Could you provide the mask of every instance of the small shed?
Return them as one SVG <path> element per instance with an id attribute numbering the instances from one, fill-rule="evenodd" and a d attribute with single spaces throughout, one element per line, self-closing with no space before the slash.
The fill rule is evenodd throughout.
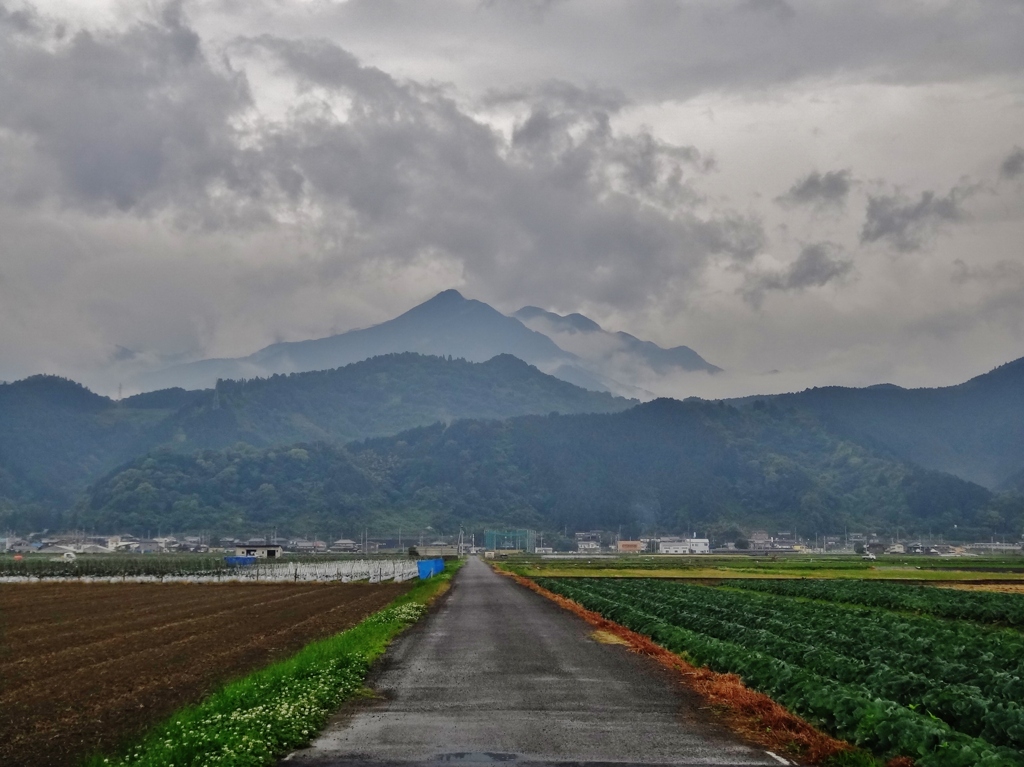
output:
<path id="1" fill-rule="evenodd" d="M 241 557 L 272 558 L 281 558 L 284 552 L 283 547 L 278 545 L 241 545 L 235 547 L 235 556 Z"/>

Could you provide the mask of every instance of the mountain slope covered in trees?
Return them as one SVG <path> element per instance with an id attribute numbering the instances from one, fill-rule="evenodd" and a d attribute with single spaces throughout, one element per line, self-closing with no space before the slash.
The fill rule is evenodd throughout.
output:
<path id="1" fill-rule="evenodd" d="M 793 407 L 812 413 L 833 430 L 849 439 L 890 451 L 895 455 L 929 468 L 950 473 L 990 488 L 999 488 L 1024 467 L 1024 361 L 1023 357 L 956 386 L 928 389 L 908 389 L 887 385 L 858 389 L 837 387 L 815 388 L 798 393 L 746 399 L 746 405 L 758 400 L 773 401 L 781 407 Z"/>
<path id="2" fill-rule="evenodd" d="M 93 393 L 80 384 L 53 376 L 35 376 L 18 382 L 0 385 L 0 498 L 6 498 L 8 506 L 17 503 L 65 504 L 90 480 L 118 463 L 129 459 L 148 447 L 145 436 L 166 414 L 164 410 L 120 408 L 110 399 Z"/>
<path id="3" fill-rule="evenodd" d="M 377 357 L 337 369 L 242 381 L 219 381 L 215 389 L 201 392 L 162 426 L 161 440 L 182 449 L 227 447 L 241 441 L 257 447 L 319 441 L 339 442 L 397 433 L 413 427 L 463 418 L 500 419 L 529 414 L 600 412 L 614 412 L 628 408 L 635 402 L 584 389 L 548 375 L 509 354 L 478 363 L 407 353 Z"/>
<path id="4" fill-rule="evenodd" d="M 37 529 L 58 524 L 57 512 L 69 506 L 86 485 L 116 466 L 163 445 L 179 451 L 225 447 L 241 441 L 256 446 L 272 446 L 304 441 L 344 441 L 399 432 L 416 426 L 462 418 L 505 418 L 518 415 L 555 412 L 606 412 L 624 409 L 632 403 L 603 393 L 588 391 L 545 374 L 507 354 L 484 363 L 402 354 L 376 358 L 335 370 L 246 381 L 220 381 L 214 390 L 169 389 L 138 395 L 118 402 L 93 393 L 77 383 L 51 376 L 39 376 L 0 386 L 0 528 Z"/>
<path id="5" fill-rule="evenodd" d="M 504 421 L 465 420 L 415 429 L 393 437 L 365 440 L 348 446 L 304 445 L 290 449 L 209 451 L 189 456 L 165 452 L 147 457 L 97 483 L 76 511 L 75 522 L 92 526 L 186 528 L 201 520 L 207 529 L 339 529 L 384 521 L 429 524 L 441 531 L 474 524 L 528 525 L 548 529 L 623 528 L 623 534 L 740 525 L 791 529 L 805 534 L 850 529 L 953 530 L 954 524 L 966 534 L 1010 531 L 1022 523 L 1020 499 L 997 497 L 983 487 L 903 462 L 836 437 L 807 415 L 771 407 L 743 410 L 722 404 L 658 400 L 618 414 L 520 417 Z"/>

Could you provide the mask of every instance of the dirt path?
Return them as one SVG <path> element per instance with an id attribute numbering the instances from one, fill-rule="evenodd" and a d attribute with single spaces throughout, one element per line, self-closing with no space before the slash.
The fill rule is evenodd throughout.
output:
<path id="1" fill-rule="evenodd" d="M 373 685 L 382 699 L 345 710 L 310 748 L 294 753 L 281 764 L 348 767 L 411 764 L 584 764 L 777 765 L 781 760 L 743 742 L 719 725 L 664 667 L 619 645 L 606 643 L 584 621 L 494 572 L 472 557 L 457 577 L 452 592 L 438 610 L 395 643 Z"/>

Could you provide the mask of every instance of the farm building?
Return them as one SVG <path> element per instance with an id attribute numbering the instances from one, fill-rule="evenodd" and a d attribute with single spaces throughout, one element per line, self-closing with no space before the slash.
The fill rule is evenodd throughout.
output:
<path id="1" fill-rule="evenodd" d="M 278 558 L 282 557 L 284 550 L 282 546 L 274 545 L 264 545 L 246 545 L 236 546 L 235 551 L 235 556 L 244 556 L 262 558 Z"/>
<path id="2" fill-rule="evenodd" d="M 750 548 L 757 550 L 762 550 L 771 548 L 772 542 L 771 536 L 767 532 L 758 530 L 751 533 L 749 537 Z"/>
<path id="3" fill-rule="evenodd" d="M 639 553 L 646 550 L 645 544 L 641 541 L 631 541 L 621 540 L 616 543 L 616 548 L 619 553 Z"/>
<path id="4" fill-rule="evenodd" d="M 662 541 L 659 545 L 659 553 L 666 554 L 684 555 L 695 554 L 710 554 L 710 540 L 705 538 L 692 538 L 679 541 Z"/>
<path id="5" fill-rule="evenodd" d="M 459 556 L 459 548 L 455 545 L 446 544 L 442 542 L 434 542 L 436 543 L 420 546 L 411 547 L 415 549 L 417 556 L 425 558 L 434 558 L 455 557 Z"/>

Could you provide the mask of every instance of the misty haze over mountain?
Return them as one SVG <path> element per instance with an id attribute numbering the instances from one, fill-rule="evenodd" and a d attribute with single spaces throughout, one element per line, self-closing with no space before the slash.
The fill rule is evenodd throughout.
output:
<path id="1" fill-rule="evenodd" d="M 606 333 L 597 324 L 578 314 L 565 318 L 528 306 L 509 318 L 481 301 L 467 299 L 451 288 L 399 316 L 375 326 L 315 340 L 274 344 L 244 358 L 203 360 L 138 375 L 131 386 L 143 391 L 175 387 L 192 389 L 212 387 L 218 379 L 241 379 L 335 368 L 375 356 L 403 352 L 456 357 L 480 363 L 502 354 L 510 354 L 556 377 L 588 389 L 644 399 L 655 397 L 640 384 L 655 385 L 666 377 L 688 373 L 716 373 L 721 371 L 686 346 L 666 350 L 625 333 Z"/>

